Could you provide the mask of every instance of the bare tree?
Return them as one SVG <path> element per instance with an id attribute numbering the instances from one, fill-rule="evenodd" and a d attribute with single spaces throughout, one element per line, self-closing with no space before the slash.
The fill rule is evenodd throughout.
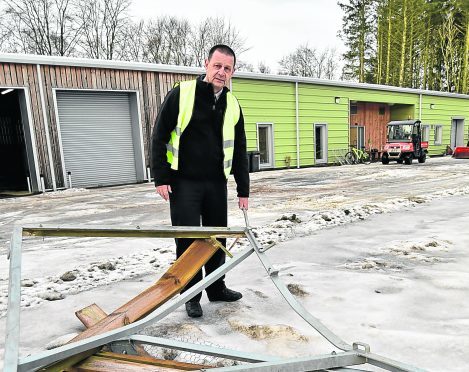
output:
<path id="1" fill-rule="evenodd" d="M 195 59 L 191 53 L 191 47 L 192 31 L 188 20 L 165 16 L 149 22 L 145 27 L 146 43 L 145 61 L 155 63 L 185 65 L 191 65 Z"/>
<path id="2" fill-rule="evenodd" d="M 331 49 L 326 49 L 323 53 L 325 56 L 325 64 L 324 68 L 323 73 L 319 78 L 323 78 L 327 79 L 332 80 L 337 78 L 337 72 L 339 67 L 337 53 L 335 48 Z"/>
<path id="3" fill-rule="evenodd" d="M 125 40 L 125 31 L 129 26 L 130 20 L 128 14 L 128 10 L 130 6 L 130 0 L 90 0 L 78 2 L 81 16 L 81 22 L 83 29 L 83 36 L 80 42 L 83 54 L 90 58 L 112 59 L 117 57 L 125 47 L 123 44 Z"/>
<path id="4" fill-rule="evenodd" d="M 271 71 L 270 67 L 266 65 L 264 61 L 262 61 L 258 63 L 258 72 L 266 74 L 270 74 L 271 72 Z"/>
<path id="5" fill-rule="evenodd" d="M 218 17 L 216 18 L 209 17 L 202 20 L 200 24 L 194 28 L 192 43 L 192 53 L 195 58 L 195 65 L 199 66 L 203 66 L 206 57 L 211 47 L 217 44 L 225 44 L 231 47 L 235 52 L 238 57 L 244 52 L 249 49 L 246 45 L 246 40 L 241 35 L 239 31 L 228 21 L 228 22 L 223 18 Z"/>
<path id="6" fill-rule="evenodd" d="M 146 47 L 147 42 L 145 32 L 144 34 L 145 24 L 143 20 L 138 23 L 128 23 L 124 29 L 121 41 L 122 46 L 118 52 L 118 59 L 122 60 L 131 61 L 143 61 L 146 54 Z"/>
<path id="7" fill-rule="evenodd" d="M 331 79 L 335 78 L 335 72 L 338 65 L 337 63 L 335 50 L 326 49 L 320 53 L 316 49 L 311 48 L 306 44 L 301 46 L 300 46 L 292 53 L 282 58 L 283 59 L 279 62 L 281 69 L 279 74 L 283 75 L 302 76 L 306 77 L 323 78 Z"/>
<path id="8" fill-rule="evenodd" d="M 67 56 L 73 54 L 82 30 L 79 23 L 76 20 L 76 4 L 71 0 L 5 0 L 5 13 L 2 19 L 2 31 L 0 35 L 8 35 L 9 44 L 8 49 L 13 52 L 34 53 L 34 54 Z"/>
<path id="9" fill-rule="evenodd" d="M 246 61 L 241 60 L 237 60 L 236 65 L 236 70 L 246 72 L 254 72 L 254 68 L 252 64 L 251 64 Z"/>

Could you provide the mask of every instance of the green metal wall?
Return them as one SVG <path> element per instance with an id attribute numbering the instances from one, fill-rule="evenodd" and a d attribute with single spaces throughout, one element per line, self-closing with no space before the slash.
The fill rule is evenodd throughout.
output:
<path id="1" fill-rule="evenodd" d="M 290 155 L 291 159 L 291 166 L 296 165 L 296 136 L 295 91 L 295 84 L 281 82 L 258 80 L 235 79 L 232 85 L 233 92 L 238 99 L 242 108 L 245 121 L 248 151 L 257 149 L 257 134 L 256 123 L 273 123 L 274 159 L 275 168 L 286 166 L 285 157 Z"/>
<path id="2" fill-rule="evenodd" d="M 334 163 L 336 157 L 347 151 L 349 142 L 349 101 L 355 101 L 394 104 L 396 110 L 391 109 L 393 120 L 406 120 L 410 116 L 415 119 L 419 118 L 420 109 L 419 107 L 420 97 L 418 93 L 393 92 L 380 90 L 343 87 L 302 83 L 298 83 L 298 102 L 300 157 L 300 166 L 315 165 L 314 138 L 314 124 L 327 124 L 328 136 L 328 163 Z M 249 150 L 257 150 L 257 140 L 256 123 L 273 123 L 274 163 L 276 168 L 288 166 L 284 158 L 291 157 L 291 167 L 297 167 L 295 82 L 288 82 L 234 78 L 232 85 L 233 93 L 237 96 L 243 109 Z M 451 127 L 451 116 L 465 117 L 465 141 L 468 141 L 469 111 L 469 99 L 422 95 L 422 123 L 432 125 L 443 124 L 443 137 L 441 146 L 434 145 L 434 129 L 430 130 L 429 154 L 434 155 L 443 154 L 450 141 Z M 432 103 L 434 109 L 429 109 Z"/>
<path id="3" fill-rule="evenodd" d="M 422 120 L 423 124 L 428 124 L 432 126 L 430 130 L 429 155 L 439 155 L 445 153 L 446 146 L 450 144 L 452 117 L 464 117 L 464 145 L 469 140 L 468 136 L 469 126 L 469 100 L 464 98 L 431 96 L 422 96 Z M 443 125 L 442 140 L 442 145 L 434 145 L 435 125 Z"/>

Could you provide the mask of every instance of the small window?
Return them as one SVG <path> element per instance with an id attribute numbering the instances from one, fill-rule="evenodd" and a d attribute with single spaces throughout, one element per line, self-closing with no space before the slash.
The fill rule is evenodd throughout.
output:
<path id="1" fill-rule="evenodd" d="M 441 125 L 435 125 L 434 130 L 434 144 L 437 145 L 441 145 L 442 143 L 442 134 L 443 126 Z"/>
<path id="2" fill-rule="evenodd" d="M 430 127 L 427 125 L 423 125 L 422 128 L 422 141 L 425 142 L 429 142 L 430 132 Z"/>
<path id="3" fill-rule="evenodd" d="M 357 104 L 351 104 L 350 107 L 350 114 L 352 115 L 357 114 L 358 110 L 358 108 Z"/>
<path id="4" fill-rule="evenodd" d="M 386 110 L 384 106 L 380 106 L 379 109 L 379 115 L 385 115 Z"/>

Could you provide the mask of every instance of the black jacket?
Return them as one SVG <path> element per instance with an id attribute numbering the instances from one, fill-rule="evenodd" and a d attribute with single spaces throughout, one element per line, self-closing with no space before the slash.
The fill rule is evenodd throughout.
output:
<path id="1" fill-rule="evenodd" d="M 224 158 L 223 145 L 223 121 L 227 103 L 226 96 L 228 90 L 225 86 L 221 95 L 216 102 L 212 84 L 203 81 L 203 74 L 197 80 L 194 108 L 190 122 L 183 132 L 179 143 L 179 164 L 177 172 L 171 169 L 166 157 L 166 145 L 170 139 L 171 133 L 176 126 L 179 112 L 179 105 L 180 89 L 178 85 L 168 93 L 161 107 L 153 130 L 151 151 L 152 159 L 152 169 L 156 186 L 170 184 L 176 177 L 199 180 L 225 180 L 223 165 Z M 244 128 L 244 119 L 241 111 L 240 119 L 235 127 L 235 137 L 232 170 L 237 186 L 238 197 L 249 197 L 249 176 L 246 149 L 246 138 Z"/>

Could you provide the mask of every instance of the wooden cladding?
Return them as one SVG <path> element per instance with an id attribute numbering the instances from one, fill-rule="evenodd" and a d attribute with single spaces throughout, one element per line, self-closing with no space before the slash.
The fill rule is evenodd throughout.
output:
<path id="1" fill-rule="evenodd" d="M 40 65 L 41 79 L 39 79 L 37 65 L 0 63 L 0 87 L 23 87 L 28 88 L 31 112 L 30 124 L 34 127 L 39 166 L 39 173 L 44 175 L 47 187 L 51 187 L 52 181 L 46 138 L 46 127 L 43 117 L 39 81 L 42 81 L 44 94 L 46 117 L 49 130 L 53 163 L 57 186 L 64 187 L 58 128 L 56 120 L 56 110 L 53 89 L 114 90 L 138 92 L 145 157 L 146 164 L 149 165 L 151 132 L 160 107 L 166 95 L 176 82 L 192 79 L 195 75 L 181 74 L 161 73 L 149 71 L 138 71 L 84 67 Z"/>
<path id="2" fill-rule="evenodd" d="M 364 146 L 366 150 L 377 149 L 378 151 L 382 151 L 386 142 L 386 126 L 390 119 L 390 105 L 379 103 L 359 102 L 355 104 L 357 109 L 355 114 L 350 114 L 350 127 L 360 126 L 365 128 L 365 133 Z"/>

